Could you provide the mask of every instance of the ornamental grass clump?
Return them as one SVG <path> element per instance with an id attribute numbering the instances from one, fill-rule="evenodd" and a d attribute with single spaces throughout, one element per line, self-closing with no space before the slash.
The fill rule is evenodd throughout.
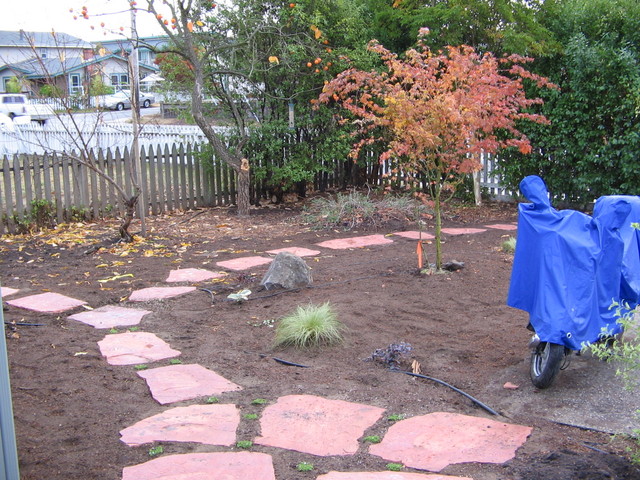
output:
<path id="1" fill-rule="evenodd" d="M 316 347 L 324 345 L 330 345 L 341 343 L 343 339 L 344 325 L 339 321 L 329 302 L 319 305 L 299 306 L 294 313 L 281 319 L 276 327 L 275 346 L 293 346 L 297 348 Z"/>

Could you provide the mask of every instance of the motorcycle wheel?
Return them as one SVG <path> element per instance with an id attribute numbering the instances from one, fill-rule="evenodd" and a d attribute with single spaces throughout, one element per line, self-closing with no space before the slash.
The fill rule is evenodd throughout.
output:
<path id="1" fill-rule="evenodd" d="M 534 386 L 540 389 L 548 388 L 552 384 L 561 368 L 565 355 L 565 346 L 547 342 L 541 342 L 533 352 L 531 357 L 530 374 L 531 379 Z"/>

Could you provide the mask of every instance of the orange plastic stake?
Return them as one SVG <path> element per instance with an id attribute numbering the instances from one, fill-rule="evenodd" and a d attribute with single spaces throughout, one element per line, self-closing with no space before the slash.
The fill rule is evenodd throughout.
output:
<path id="1" fill-rule="evenodd" d="M 420 239 L 417 244 L 416 252 L 418 257 L 418 269 L 421 270 L 423 266 L 423 247 L 422 242 Z"/>

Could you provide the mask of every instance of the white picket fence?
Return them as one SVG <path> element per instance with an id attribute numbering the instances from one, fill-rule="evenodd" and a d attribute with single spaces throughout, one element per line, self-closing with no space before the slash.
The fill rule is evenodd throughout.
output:
<path id="1" fill-rule="evenodd" d="M 94 151 L 102 150 L 131 148 L 133 137 L 133 128 L 131 123 L 105 123 L 89 126 L 84 129 L 64 125 L 59 122 L 50 122 L 42 126 L 32 122 L 24 125 L 15 125 L 12 129 L 6 128 L 0 128 L 0 155 L 59 153 L 73 150 L 77 151 L 84 150 L 82 142 L 86 142 L 87 146 Z M 198 126 L 158 125 L 143 125 L 139 137 L 139 147 L 163 147 L 184 144 L 197 145 L 208 142 Z M 220 131 L 225 132 L 225 127 L 219 127 Z"/>

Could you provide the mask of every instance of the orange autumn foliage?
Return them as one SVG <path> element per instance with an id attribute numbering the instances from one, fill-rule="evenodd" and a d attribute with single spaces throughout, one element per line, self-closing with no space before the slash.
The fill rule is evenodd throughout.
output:
<path id="1" fill-rule="evenodd" d="M 325 103 L 335 101 L 348 112 L 343 121 L 352 121 L 358 141 L 354 143 L 351 156 L 357 158 L 363 146 L 382 139 L 388 147 L 379 160 L 394 159 L 400 161 L 404 171 L 422 173 L 426 170 L 438 170 L 437 178 L 444 178 L 449 173 L 470 173 L 480 168 L 479 157 L 480 152 L 493 153 L 503 148 L 514 147 L 525 153 L 532 151 L 529 140 L 516 126 L 520 120 L 548 123 L 545 117 L 527 112 L 528 107 L 542 103 L 540 98 L 527 99 L 522 80 L 527 79 L 543 86 L 555 88 L 546 78 L 530 73 L 522 65 L 532 60 L 516 55 L 498 59 L 490 53 L 479 54 L 471 46 L 447 47 L 445 51 L 434 54 L 422 41 L 418 41 L 418 48 L 407 51 L 402 59 L 374 40 L 368 48 L 379 55 L 386 65 L 387 71 L 363 71 L 352 69 L 344 71 L 325 86 L 319 100 Z"/>

